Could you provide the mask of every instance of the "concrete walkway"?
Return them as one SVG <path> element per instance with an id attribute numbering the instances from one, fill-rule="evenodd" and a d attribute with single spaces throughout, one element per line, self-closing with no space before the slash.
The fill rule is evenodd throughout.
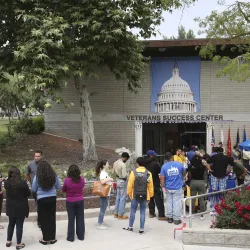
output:
<path id="1" fill-rule="evenodd" d="M 147 217 L 145 229 L 146 231 L 144 235 L 138 235 L 139 225 L 139 212 L 137 215 L 133 233 L 122 230 L 122 228 L 128 225 L 128 221 L 120 221 L 110 216 L 105 216 L 105 223 L 109 225 L 109 230 L 105 231 L 100 231 L 96 229 L 96 218 L 91 218 L 85 219 L 86 227 L 86 232 L 85 239 L 83 242 L 76 240 L 72 243 L 66 241 L 67 225 L 67 220 L 62 220 L 57 222 L 57 237 L 58 241 L 55 245 L 47 246 L 43 246 L 38 242 L 41 237 L 41 232 L 37 227 L 35 222 L 25 222 L 24 227 L 23 241 L 26 245 L 26 249 L 34 250 L 45 249 L 52 249 L 59 250 L 68 249 L 103 250 L 140 250 L 144 249 L 153 250 L 218 250 L 225 250 L 229 248 L 190 246 L 183 246 L 181 239 L 181 231 L 177 232 L 177 236 L 175 241 L 173 235 L 175 225 L 160 221 L 155 218 L 151 219 Z M 5 228 L 4 230 L 0 230 L 0 249 L 4 249 L 6 240 L 7 223 L 1 223 Z M 210 223 L 208 218 L 204 221 L 200 221 L 198 218 L 193 221 L 193 227 L 207 227 Z M 13 241 L 13 245 L 10 249 L 14 248 L 16 241 L 15 235 Z"/>

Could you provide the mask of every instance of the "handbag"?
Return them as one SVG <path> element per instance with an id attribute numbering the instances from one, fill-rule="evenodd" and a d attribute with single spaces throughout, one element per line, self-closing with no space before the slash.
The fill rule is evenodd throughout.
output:
<path id="1" fill-rule="evenodd" d="M 107 197 L 109 194 L 111 187 L 109 184 L 101 184 L 101 182 L 99 181 L 97 181 L 93 183 L 93 189 L 92 194 L 98 196 L 103 197 Z"/>

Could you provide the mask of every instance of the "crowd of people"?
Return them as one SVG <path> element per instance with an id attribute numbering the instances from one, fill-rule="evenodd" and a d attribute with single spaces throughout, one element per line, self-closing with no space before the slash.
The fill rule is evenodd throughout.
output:
<path id="1" fill-rule="evenodd" d="M 16 249 L 21 249 L 25 247 L 25 243 L 22 243 L 23 227 L 24 221 L 29 215 L 29 209 L 28 198 L 32 195 L 35 200 L 37 209 L 37 224 L 40 229 L 41 227 L 42 237 L 39 241 L 42 245 L 54 244 L 57 242 L 56 235 L 56 204 L 57 190 L 62 189 L 62 191 L 66 193 L 66 207 L 68 215 L 68 221 L 67 240 L 73 243 L 76 234 L 79 240 L 84 240 L 85 233 L 84 212 L 84 203 L 83 192 L 85 184 L 84 177 L 81 176 L 81 171 L 77 165 L 71 165 L 68 170 L 66 179 L 65 179 L 62 188 L 60 180 L 49 163 L 42 159 L 42 151 L 35 151 L 34 160 L 29 163 L 26 169 L 26 180 L 22 180 L 20 170 L 16 167 L 11 167 L 8 171 L 8 179 L 1 178 L 0 182 L 4 182 L 4 187 L 6 191 L 6 214 L 9 218 L 9 222 L 7 230 L 7 240 L 6 247 L 12 246 L 12 239 L 14 230 L 16 226 Z M 2 185 L 0 185 L 0 193 L 2 196 Z M 31 183 L 31 191 L 30 189 L 27 182 Z M 2 209 L 2 201 L 0 204 Z"/>
<path id="2" fill-rule="evenodd" d="M 240 154 L 234 146 L 233 159 L 224 154 L 223 146 L 213 147 L 213 152 L 210 156 L 195 146 L 191 147 L 190 151 L 177 149 L 175 154 L 166 152 L 164 165 L 161 167 L 157 159 L 157 153 L 153 150 L 149 150 L 146 157 L 137 158 L 135 167 L 131 172 L 127 171 L 126 163 L 130 156 L 125 151 L 118 160 L 113 164 L 112 173 L 115 177 L 110 177 L 111 166 L 107 160 L 99 161 L 96 167 L 96 176 L 102 185 L 110 185 L 109 192 L 106 196 L 100 197 L 100 212 L 98 218 L 97 230 L 107 230 L 108 226 L 104 222 L 105 213 L 108 206 L 108 202 L 112 186 L 116 191 L 116 198 L 114 214 L 114 218 L 121 220 L 129 219 L 128 226 L 122 229 L 132 232 L 137 209 L 140 204 L 140 226 L 139 233 L 143 234 L 145 229 L 146 209 L 148 204 L 150 218 L 156 217 L 156 206 L 158 213 L 158 220 L 163 221 L 177 225 L 181 224 L 182 206 L 182 199 L 189 188 L 189 195 L 193 196 L 206 193 L 210 188 L 211 192 L 225 190 L 227 185 L 227 177 L 233 170 L 237 177 L 238 185 L 243 183 L 247 171 L 239 159 Z M 16 226 L 17 250 L 26 247 L 22 241 L 23 227 L 24 221 L 29 215 L 28 197 L 33 196 L 35 200 L 37 209 L 37 226 L 41 228 L 42 236 L 40 243 L 44 245 L 57 243 L 56 234 L 56 202 L 57 190 L 61 189 L 60 180 L 49 163 L 42 159 L 42 152 L 38 150 L 34 155 L 34 160 L 26 167 L 26 180 L 22 180 L 20 170 L 16 167 L 10 167 L 7 180 L 0 178 L 0 182 L 4 181 L 4 185 L 6 192 L 6 214 L 9 218 L 6 247 L 11 247 L 14 229 Z M 76 233 L 78 240 L 84 240 L 85 233 L 84 212 L 84 200 L 83 196 L 85 183 L 78 165 L 70 165 L 68 171 L 61 190 L 66 193 L 66 206 L 68 217 L 67 241 L 74 242 Z M 125 215 L 126 197 L 131 199 L 130 217 Z M 199 212 L 204 212 L 206 208 L 205 198 L 199 198 Z M 0 216 L 1 214 L 3 197 L 2 186 L 0 184 Z M 215 196 L 211 196 L 210 205 L 214 206 L 218 200 Z M 193 214 L 196 210 L 196 205 L 193 201 L 192 206 Z M 164 203 L 164 192 L 166 196 L 166 215 Z M 31 183 L 31 192 L 27 183 Z M 201 220 L 206 219 L 201 214 Z"/>

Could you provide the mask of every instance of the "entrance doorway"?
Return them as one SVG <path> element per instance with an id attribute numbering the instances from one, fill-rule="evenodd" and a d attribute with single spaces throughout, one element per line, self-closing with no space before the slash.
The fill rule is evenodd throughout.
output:
<path id="1" fill-rule="evenodd" d="M 193 145 L 195 145 L 202 149 L 206 150 L 206 123 L 143 123 L 143 155 L 150 149 L 155 150 L 158 154 L 163 156 L 167 151 L 174 151 L 178 148 L 189 148 Z M 162 159 L 159 161 L 162 162 Z"/>

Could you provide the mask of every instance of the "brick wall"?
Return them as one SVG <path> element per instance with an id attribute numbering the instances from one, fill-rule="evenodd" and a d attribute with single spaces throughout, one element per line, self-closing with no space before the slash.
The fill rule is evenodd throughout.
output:
<path id="1" fill-rule="evenodd" d="M 235 114 L 242 114 L 242 121 L 230 123 L 232 144 L 233 145 L 236 139 L 237 128 L 240 128 L 240 134 L 241 140 L 243 135 L 243 126 L 246 125 L 247 135 L 250 135 L 250 122 L 244 121 L 245 114 L 250 116 L 249 105 L 250 81 L 243 83 L 232 82 L 227 77 L 217 78 L 216 75 L 217 65 L 211 62 L 203 61 L 201 65 L 200 95 L 201 103 L 201 112 L 215 114 L 230 114 L 232 121 Z M 118 81 L 110 74 L 108 69 L 104 68 L 99 70 L 100 80 L 87 80 L 88 89 L 89 93 L 93 93 L 90 99 L 93 114 L 102 116 L 104 120 L 106 114 L 150 114 L 151 87 L 150 65 L 145 70 L 145 79 L 141 84 L 138 94 L 131 93 L 127 88 L 125 81 Z M 47 132 L 71 138 L 77 139 L 81 138 L 80 110 L 78 94 L 74 86 L 74 81 L 70 79 L 67 89 L 61 93 L 66 103 L 74 103 L 73 107 L 65 109 L 63 105 L 54 105 L 52 109 L 48 110 L 45 115 L 46 127 Z M 135 140 L 134 123 L 121 121 L 117 122 L 107 121 L 95 121 L 94 126 L 96 138 L 96 144 L 107 146 L 114 148 L 124 146 L 134 149 L 135 145 Z M 216 144 L 220 141 L 220 134 L 221 124 L 214 124 Z M 226 144 L 229 124 L 223 124 L 224 134 L 224 141 Z"/>

